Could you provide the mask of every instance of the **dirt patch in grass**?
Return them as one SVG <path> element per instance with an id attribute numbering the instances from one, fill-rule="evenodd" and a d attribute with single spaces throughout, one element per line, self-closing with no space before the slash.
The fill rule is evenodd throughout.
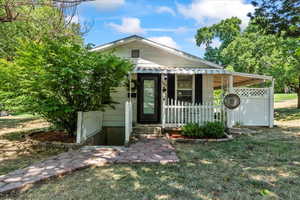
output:
<path id="1" fill-rule="evenodd" d="M 41 146 L 34 142 L 26 139 L 26 135 L 28 135 L 35 131 L 47 131 L 50 124 L 39 118 L 29 115 L 25 116 L 16 116 L 0 117 L 0 175 L 3 175 L 17 169 L 26 167 L 38 161 L 46 158 L 53 155 L 66 151 L 68 149 L 62 148 L 48 148 L 44 146 Z"/>
<path id="2" fill-rule="evenodd" d="M 22 131 L 26 131 L 33 130 L 37 129 L 50 127 L 51 124 L 42 119 L 37 116 L 27 115 L 23 116 L 12 116 L 0 117 L 0 136 L 5 134 L 10 133 Z"/>
<path id="3" fill-rule="evenodd" d="M 75 137 L 70 135 L 63 131 L 44 131 L 42 132 L 38 132 L 30 134 L 29 137 L 32 139 L 43 142 L 55 142 L 70 143 L 74 143 L 75 141 Z"/>

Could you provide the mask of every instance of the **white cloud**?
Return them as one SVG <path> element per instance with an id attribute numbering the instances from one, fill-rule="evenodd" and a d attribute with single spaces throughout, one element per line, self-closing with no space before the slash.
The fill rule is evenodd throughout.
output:
<path id="1" fill-rule="evenodd" d="M 188 32 L 191 29 L 184 27 L 179 27 L 177 28 L 149 28 L 145 29 L 146 31 L 153 32 L 174 32 L 179 34 L 182 33 Z"/>
<path id="2" fill-rule="evenodd" d="M 94 6 L 98 9 L 102 11 L 108 11 L 113 10 L 125 4 L 125 0 L 93 0 L 95 1 L 91 1 L 90 4 Z"/>
<path id="3" fill-rule="evenodd" d="M 176 33 L 178 34 L 187 32 L 192 30 L 186 27 L 170 28 L 144 28 L 141 26 L 141 22 L 140 19 L 127 17 L 128 18 L 122 18 L 122 24 L 108 23 L 108 25 L 117 31 L 121 33 L 130 34 L 144 34 L 148 32 L 171 32 Z"/>
<path id="4" fill-rule="evenodd" d="M 111 23 L 107 24 L 117 31 L 121 33 L 130 34 L 144 34 L 145 32 L 145 30 L 141 27 L 140 22 L 141 21 L 137 18 L 124 18 L 122 19 L 122 23 L 121 25 L 113 23 Z"/>
<path id="5" fill-rule="evenodd" d="M 180 47 L 173 39 L 172 37 L 166 36 L 163 36 L 159 37 L 150 37 L 147 39 L 154 41 L 158 43 L 160 43 L 173 48 L 179 49 Z"/>
<path id="6" fill-rule="evenodd" d="M 244 27 L 248 24 L 249 20 L 247 16 L 248 13 L 253 11 L 254 7 L 250 4 L 243 1 L 245 0 L 193 0 L 192 4 L 187 5 L 177 4 L 178 12 L 185 16 L 187 18 L 191 18 L 195 20 L 200 24 L 210 25 L 219 21 L 220 20 L 232 17 L 239 17 L 242 21 L 242 27 Z"/>
<path id="7" fill-rule="evenodd" d="M 175 11 L 171 8 L 166 6 L 161 6 L 157 8 L 156 11 L 158 13 L 168 13 L 174 16 L 176 15 Z"/>

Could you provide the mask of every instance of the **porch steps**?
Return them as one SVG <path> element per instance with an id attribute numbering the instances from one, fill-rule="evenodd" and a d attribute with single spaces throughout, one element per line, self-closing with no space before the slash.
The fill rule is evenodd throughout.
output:
<path id="1" fill-rule="evenodd" d="M 151 125 L 143 124 L 144 125 L 139 124 L 133 127 L 133 136 L 140 137 L 154 136 L 155 137 L 162 136 L 162 127 L 160 126 L 155 125 Z"/>

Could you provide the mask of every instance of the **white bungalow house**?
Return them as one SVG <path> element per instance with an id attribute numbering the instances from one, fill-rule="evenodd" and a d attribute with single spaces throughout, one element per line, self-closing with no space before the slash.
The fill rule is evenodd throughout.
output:
<path id="1" fill-rule="evenodd" d="M 272 77 L 254 74 L 250 74 L 227 71 L 221 66 L 179 50 L 164 45 L 139 36 L 135 35 L 95 47 L 92 51 L 107 52 L 111 52 L 120 57 L 130 59 L 134 64 L 134 70 L 129 75 L 130 85 L 120 87 L 111 95 L 114 101 L 118 102 L 115 109 L 106 110 L 102 115 L 101 123 L 103 127 L 126 127 L 126 131 L 130 132 L 133 126 L 140 126 L 143 124 L 161 127 L 179 127 L 189 122 L 202 123 L 205 121 L 225 121 L 229 127 L 238 123 L 243 125 L 252 126 L 273 126 L 273 90 L 274 82 Z M 235 93 L 240 97 L 241 103 L 239 107 L 233 110 L 226 109 L 223 105 L 222 98 L 227 93 Z M 268 87 L 262 88 L 250 88 L 249 85 L 261 83 L 265 83 L 269 82 Z M 222 95 L 216 96 L 214 90 L 222 91 Z"/>

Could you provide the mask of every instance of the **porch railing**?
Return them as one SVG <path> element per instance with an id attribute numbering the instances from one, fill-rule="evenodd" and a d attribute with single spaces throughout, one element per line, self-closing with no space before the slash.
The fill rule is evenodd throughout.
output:
<path id="1" fill-rule="evenodd" d="M 163 127 L 179 127 L 189 123 L 205 124 L 203 123 L 208 122 L 213 122 L 217 121 L 224 122 L 225 118 L 224 105 L 215 105 L 209 102 L 205 102 L 201 104 L 185 102 L 178 101 L 173 99 L 168 99 L 163 103 L 162 122 Z"/>
<path id="2" fill-rule="evenodd" d="M 132 114 L 132 103 L 127 101 L 125 104 L 125 144 L 127 144 L 129 142 L 130 136 L 132 132 L 132 119 L 133 121 Z"/>

